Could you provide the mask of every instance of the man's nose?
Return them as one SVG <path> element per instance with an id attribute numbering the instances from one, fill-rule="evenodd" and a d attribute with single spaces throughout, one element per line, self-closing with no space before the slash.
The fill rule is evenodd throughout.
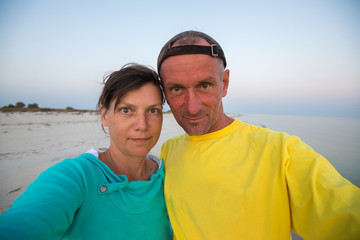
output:
<path id="1" fill-rule="evenodd" d="M 201 100 L 199 96 L 192 90 L 189 90 L 187 93 L 184 105 L 185 105 L 187 112 L 193 115 L 197 113 L 201 110 L 202 106 Z"/>

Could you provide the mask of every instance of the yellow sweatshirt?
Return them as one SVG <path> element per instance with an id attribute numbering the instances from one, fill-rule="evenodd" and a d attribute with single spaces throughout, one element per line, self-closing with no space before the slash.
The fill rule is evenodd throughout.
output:
<path id="1" fill-rule="evenodd" d="M 339 174 L 328 161 L 296 137 L 248 124 L 235 120 L 232 124 L 219 131 L 199 136 L 190 136 L 186 134 L 170 139 L 164 143 L 160 155 L 165 161 L 165 200 L 173 229 L 174 239 L 207 240 L 215 239 L 288 240 L 292 229 L 305 239 L 360 239 L 360 189 L 353 185 Z"/>

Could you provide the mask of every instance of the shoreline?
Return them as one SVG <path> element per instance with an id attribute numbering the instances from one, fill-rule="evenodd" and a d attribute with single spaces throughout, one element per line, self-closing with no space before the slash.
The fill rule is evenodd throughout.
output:
<path id="1" fill-rule="evenodd" d="M 0 112 L 0 180 L 2 184 L 0 188 L 0 213 L 6 210 L 12 203 L 41 172 L 56 163 L 66 158 L 73 158 L 93 148 L 100 149 L 108 147 L 109 141 L 108 137 L 102 130 L 99 116 L 96 111 L 88 112 L 16 112 L 8 113 Z M 357 173 L 360 168 L 360 150 L 358 146 L 360 142 L 360 119 L 354 119 L 275 115 L 228 114 L 228 116 L 256 125 L 266 127 L 276 131 L 283 131 L 298 136 L 318 152 L 326 157 L 343 176 L 358 186 L 360 185 L 360 178 Z M 150 152 L 156 155 L 160 152 L 161 146 L 164 141 L 171 137 L 184 133 L 183 129 L 178 125 L 171 113 L 168 112 L 164 114 L 163 128 L 158 142 Z"/>

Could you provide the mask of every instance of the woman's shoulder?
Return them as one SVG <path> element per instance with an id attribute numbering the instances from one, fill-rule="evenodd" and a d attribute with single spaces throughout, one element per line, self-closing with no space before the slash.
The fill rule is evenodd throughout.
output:
<path id="1" fill-rule="evenodd" d="M 154 155 L 149 153 L 148 155 L 147 153 L 147 158 L 157 163 L 158 167 L 158 169 L 162 168 L 163 162 L 163 160 L 158 157 Z"/>
<path id="2" fill-rule="evenodd" d="M 75 175 L 82 175 L 89 171 L 90 171 L 95 168 L 98 168 L 94 166 L 101 166 L 102 162 L 96 157 L 92 154 L 88 152 L 87 152 L 73 158 L 67 158 L 54 165 L 48 169 L 44 172 L 42 173 L 48 173 L 52 174 L 57 173 L 62 173 L 68 175 L 68 174 Z"/>

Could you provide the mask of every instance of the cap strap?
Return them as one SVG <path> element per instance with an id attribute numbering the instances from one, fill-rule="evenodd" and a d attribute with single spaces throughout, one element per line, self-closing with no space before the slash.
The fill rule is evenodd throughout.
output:
<path id="1" fill-rule="evenodd" d="M 169 48 L 165 54 L 166 57 L 165 58 L 170 56 L 188 54 L 205 54 L 210 55 L 216 57 L 220 56 L 224 56 L 222 50 L 217 48 L 216 44 L 214 44 L 210 46 L 190 45 L 178 46 L 170 48 Z"/>

